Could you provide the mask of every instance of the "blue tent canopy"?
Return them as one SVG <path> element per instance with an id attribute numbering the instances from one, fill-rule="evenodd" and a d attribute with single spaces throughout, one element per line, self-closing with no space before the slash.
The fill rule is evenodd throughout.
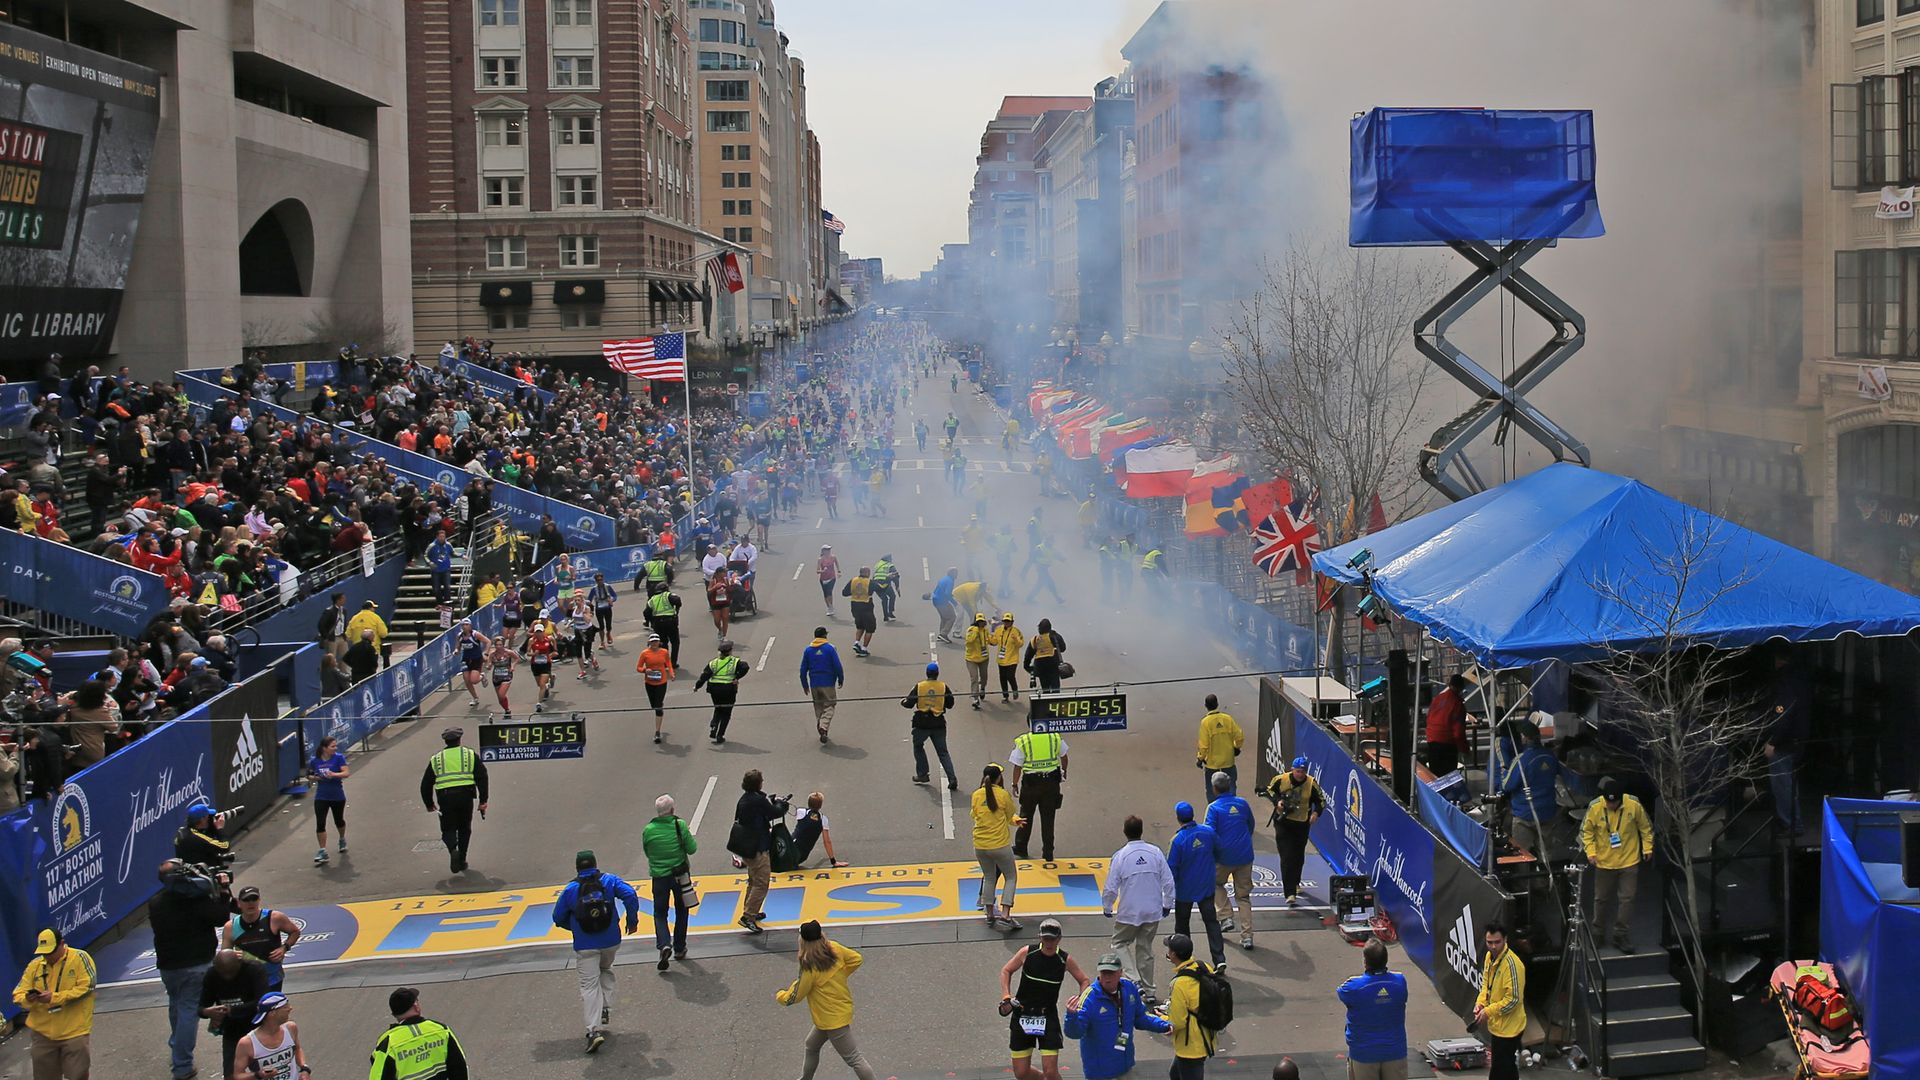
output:
<path id="1" fill-rule="evenodd" d="M 1920 627 L 1920 600 L 1666 496 L 1639 481 L 1562 463 L 1314 556 L 1315 569 L 1341 583 L 1358 584 L 1365 575 L 1346 564 L 1362 549 L 1370 550 L 1371 590 L 1401 616 L 1427 628 L 1434 636 L 1492 666 L 1520 666 L 1551 658 L 1573 661 L 1600 659 L 1612 649 L 1634 651 L 1663 648 L 1664 634 L 1605 593 L 1610 590 L 1645 611 L 1672 610 L 1677 581 L 1658 564 L 1692 538 L 1700 552 L 1678 607 L 1687 613 L 1681 637 L 1722 647 L 1750 646 L 1776 637 L 1794 642 L 1828 640 L 1850 632 L 1870 637 L 1901 635 Z"/>

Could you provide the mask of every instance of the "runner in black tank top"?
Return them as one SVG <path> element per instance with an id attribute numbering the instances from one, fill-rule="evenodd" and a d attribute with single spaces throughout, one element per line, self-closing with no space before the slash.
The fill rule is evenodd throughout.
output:
<path id="1" fill-rule="evenodd" d="M 1065 951 L 1058 948 L 1062 928 L 1057 920 L 1049 918 L 1040 923 L 1041 942 L 1023 948 L 1001 969 L 1002 1008 L 1009 1010 L 1009 1045 L 1015 1077 L 1044 1076 L 1051 1080 L 1059 1077 L 1057 1058 L 1064 1044 L 1059 1008 L 1061 988 L 1070 976 L 1083 993 L 1091 981 Z M 1021 978 L 1017 988 L 1011 988 L 1011 977 L 1017 972 Z M 1037 1050 L 1041 1060 L 1037 1067 L 1028 1062 Z"/>

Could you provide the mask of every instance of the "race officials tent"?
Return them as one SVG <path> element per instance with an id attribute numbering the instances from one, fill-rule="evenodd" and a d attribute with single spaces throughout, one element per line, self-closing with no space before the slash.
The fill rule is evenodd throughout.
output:
<path id="1" fill-rule="evenodd" d="M 1661 573 L 1657 560 L 1679 549 L 1685 537 L 1705 538 L 1682 597 L 1690 640 L 1725 647 L 1750 646 L 1776 637 L 1793 642 L 1828 640 L 1849 632 L 1869 637 L 1902 635 L 1920 626 L 1920 600 L 1666 496 L 1639 481 L 1562 463 L 1314 556 L 1314 569 L 1341 583 L 1359 585 L 1371 570 L 1370 590 L 1401 616 L 1421 625 L 1436 637 L 1492 666 L 1519 666 L 1550 658 L 1577 661 L 1602 658 L 1610 651 L 1661 648 L 1660 637 L 1594 586 L 1608 586 L 1653 607 L 1670 607 L 1676 579 Z M 1364 548 L 1372 553 L 1363 569 L 1347 565 Z"/>

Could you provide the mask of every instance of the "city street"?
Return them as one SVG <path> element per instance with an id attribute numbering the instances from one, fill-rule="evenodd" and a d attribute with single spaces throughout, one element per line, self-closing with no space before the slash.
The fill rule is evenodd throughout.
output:
<path id="1" fill-rule="evenodd" d="M 309 922 L 308 957 L 370 957 L 291 966 L 287 982 L 317 1076 L 356 1074 L 384 1024 L 387 987 L 420 985 L 426 1014 L 453 1025 L 482 1076 L 665 1076 L 758 1079 L 795 1073 L 807 1015 L 771 999 L 794 975 L 795 926 L 804 911 L 867 956 L 854 985 L 860 1045 L 883 1076 L 999 1076 L 1005 1068 L 1006 1023 L 994 1011 L 997 970 L 1046 911 L 1069 911 L 1065 946 L 1088 971 L 1108 944 L 1095 893 L 1129 812 L 1146 819 L 1146 838 L 1163 846 L 1174 830 L 1173 803 L 1201 794 L 1192 745 L 1208 691 L 1250 731 L 1242 790 L 1250 784 L 1257 689 L 1200 628 L 1157 621 L 1137 589 L 1132 609 L 1100 602 L 1096 558 L 1083 549 L 1069 499 L 1044 502 L 1046 527 L 1068 563 L 1056 573 L 1068 603 L 1026 602 L 1026 587 L 992 586 L 1024 631 L 1051 616 L 1079 673 L 1068 688 L 1131 683 L 1127 731 L 1073 736 L 1056 868 L 1023 867 L 1023 884 L 1048 886 L 1017 909 L 1028 929 L 1010 937 L 985 927 L 972 907 L 974 869 L 966 801 L 986 760 L 1004 761 L 1026 715 L 1025 703 L 968 708 L 959 646 L 929 643 L 936 613 L 920 596 L 962 554 L 958 534 L 971 511 L 945 485 L 934 444 L 922 455 L 906 436 L 881 518 L 857 517 L 843 497 L 840 520 L 826 520 L 819 499 L 804 500 L 799 521 L 777 522 L 757 568 L 761 611 L 734 624 L 735 653 L 752 665 L 725 746 L 706 741 L 707 696 L 692 692 L 694 674 L 715 654 L 696 572 L 682 559 L 683 675 L 671 686 L 665 744 L 656 747 L 632 665 L 644 641 L 638 596 L 624 591 L 603 671 L 583 683 L 558 664 L 555 714 L 584 713 L 589 732 L 585 759 L 492 764 L 489 816 L 477 825 L 469 872 L 452 877 L 417 785 L 446 725 L 464 725 L 470 747 L 485 711 L 469 709 L 464 691 L 441 695 L 419 720 L 396 725 L 350 755 L 349 854 L 315 868 L 309 807 L 295 799 L 239 841 L 238 880 L 260 887 L 268 907 L 332 912 Z M 544 942 L 546 899 L 570 878 L 574 851 L 592 847 L 603 868 L 646 886 L 639 832 L 660 792 L 672 793 L 702 846 L 692 863 L 705 888 L 689 962 L 656 974 L 649 916 L 625 947 L 611 1040 L 595 1058 L 581 1057 L 579 1003 L 567 947 Z M 1344 1047 L 1335 985 L 1360 969 L 1359 954 L 1307 911 L 1264 910 L 1254 952 L 1228 947 L 1238 1009 L 1221 1057 L 1259 1064 L 1209 1075 L 1257 1075 L 1280 1053 L 1330 1055 Z M 853 867 L 776 876 L 766 936 L 751 938 L 732 925 L 739 901 L 724 846 L 743 771 L 763 769 L 770 794 L 824 792 L 834 850 Z M 163 996 L 131 955 L 149 945 L 146 928 L 97 950 L 105 983 L 120 972 L 136 981 L 102 990 L 93 1043 L 97 1076 L 155 1075 L 165 1067 Z M 1007 521 L 1018 535 L 1039 502 L 1022 460 L 1006 467 L 997 435 L 1005 420 L 980 394 L 950 394 L 943 368 L 895 425 L 905 433 L 918 413 L 936 428 L 950 407 L 962 417 L 963 449 L 986 480 L 992 530 Z M 845 599 L 825 619 L 813 567 L 821 544 L 832 544 L 847 577 L 887 553 L 904 572 L 898 622 L 881 624 L 872 659 L 854 657 Z M 907 712 L 898 705 L 932 655 L 960 696 L 949 734 L 961 790 L 913 784 Z M 796 676 L 799 653 L 824 621 L 849 673 L 827 746 L 818 743 Z M 1459 1023 L 1416 976 L 1408 1032 L 1415 1041 L 1459 1033 Z M 1163 1073 L 1170 1044 L 1159 1036 L 1143 1042 L 1139 1076 Z M 0 1071 L 19 1076 L 26 1050 L 22 1039 L 0 1052 Z M 515 681 L 516 716 L 529 715 L 531 678 Z M 201 1040 L 199 1067 L 208 1076 L 218 1047 Z M 1061 1058 L 1078 1075 L 1076 1047 Z M 1271 866 L 1271 832 L 1259 846 Z"/>

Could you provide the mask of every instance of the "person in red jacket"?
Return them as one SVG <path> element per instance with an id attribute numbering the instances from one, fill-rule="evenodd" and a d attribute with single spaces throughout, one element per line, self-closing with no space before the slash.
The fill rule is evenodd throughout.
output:
<path id="1" fill-rule="evenodd" d="M 1467 713 L 1464 697 L 1467 683 L 1463 676 L 1457 673 L 1449 677 L 1447 686 L 1433 697 L 1426 718 L 1427 762 L 1430 771 L 1438 777 L 1457 770 L 1462 755 L 1470 751 L 1465 724 Z"/>

